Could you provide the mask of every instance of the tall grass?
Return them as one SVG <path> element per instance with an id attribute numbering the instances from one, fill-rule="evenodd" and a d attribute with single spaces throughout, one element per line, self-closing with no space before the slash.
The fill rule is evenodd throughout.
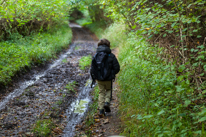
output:
<path id="1" fill-rule="evenodd" d="M 184 136 L 204 136 L 206 131 L 204 131 L 206 116 L 205 102 L 197 103 L 205 95 L 197 96 L 195 93 L 194 88 L 190 82 L 188 73 L 178 76 L 177 71 L 181 72 L 181 67 L 176 69 L 176 66 L 161 59 L 162 49 L 152 46 L 147 43 L 145 38 L 138 34 L 131 32 L 126 33 L 124 25 L 120 23 L 115 23 L 104 31 L 102 37 L 108 38 L 113 46 L 119 46 L 119 51 L 118 59 L 121 65 L 121 70 L 118 76 L 118 82 L 120 86 L 121 93 L 119 94 L 120 102 L 119 110 L 121 114 L 121 118 L 125 126 L 123 134 L 127 136 L 135 137 L 138 136 L 177 136 L 175 137 Z"/>
<path id="2" fill-rule="evenodd" d="M 4 83 L 5 84 L 10 81 L 11 77 L 15 75 L 15 74 L 26 66 L 30 66 L 35 63 L 41 63 L 46 61 L 51 58 L 56 57 L 56 53 L 60 52 L 62 49 L 68 47 L 68 45 L 71 41 L 72 35 L 71 30 L 68 26 L 67 24 L 61 26 L 57 26 L 51 30 L 48 31 L 43 33 L 39 33 L 31 36 L 23 37 L 22 36 L 17 34 L 13 36 L 12 40 L 8 41 L 1 42 L 0 45 L 0 83 Z"/>
<path id="3" fill-rule="evenodd" d="M 92 59 L 92 56 L 90 55 L 86 56 L 85 56 L 80 59 L 79 62 L 80 69 L 84 70 L 88 67 L 90 67 Z"/>
<path id="4" fill-rule="evenodd" d="M 111 47 L 113 48 L 118 46 L 118 45 L 122 44 L 122 42 L 126 41 L 127 37 L 125 34 L 125 24 L 124 26 L 123 22 L 119 22 L 121 23 L 116 23 L 112 24 L 106 29 L 105 29 L 104 33 L 101 32 L 100 38 L 104 38 L 108 39 L 111 43 Z"/>

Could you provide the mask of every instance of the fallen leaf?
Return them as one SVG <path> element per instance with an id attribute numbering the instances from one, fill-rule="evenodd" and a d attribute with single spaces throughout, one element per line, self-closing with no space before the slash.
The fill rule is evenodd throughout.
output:
<path id="1" fill-rule="evenodd" d="M 65 116 L 61 115 L 59 116 L 63 118 Z"/>
<path id="2" fill-rule="evenodd" d="M 104 119 L 104 122 L 102 123 L 106 124 L 109 123 L 109 119 Z"/>
<path id="3" fill-rule="evenodd" d="M 95 122 L 98 123 L 101 121 L 99 119 L 95 119 Z"/>
<path id="4" fill-rule="evenodd" d="M 55 127 L 57 128 L 53 129 L 54 132 L 58 134 L 62 133 L 62 131 L 59 127 Z"/>

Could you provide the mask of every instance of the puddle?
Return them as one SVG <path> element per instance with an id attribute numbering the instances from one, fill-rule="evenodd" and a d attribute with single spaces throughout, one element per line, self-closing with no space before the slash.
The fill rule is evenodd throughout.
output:
<path id="1" fill-rule="evenodd" d="M 65 114 L 67 117 L 68 124 L 67 125 L 62 136 L 65 137 L 72 137 L 74 136 L 75 126 L 81 122 L 85 116 L 86 111 L 87 112 L 89 104 L 91 101 L 90 92 L 93 90 L 90 85 L 91 83 L 91 79 L 88 79 L 86 83 L 84 88 L 81 91 L 77 99 L 77 100 L 74 101 L 68 109 L 67 109 Z"/>
<path id="2" fill-rule="evenodd" d="M 76 104 L 75 108 L 74 113 L 84 113 L 86 110 L 86 105 L 88 104 L 89 100 L 88 99 L 84 99 L 84 100 L 77 101 Z"/>

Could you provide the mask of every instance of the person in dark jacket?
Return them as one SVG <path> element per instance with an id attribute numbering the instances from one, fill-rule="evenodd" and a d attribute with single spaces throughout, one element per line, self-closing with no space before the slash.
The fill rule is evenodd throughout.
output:
<path id="1" fill-rule="evenodd" d="M 120 67 L 119 63 L 117 59 L 113 53 L 111 53 L 110 45 L 110 41 L 106 39 L 100 39 L 98 42 L 98 47 L 96 52 L 98 53 L 101 52 L 107 53 L 108 56 L 107 61 L 108 64 L 106 65 L 110 66 L 111 70 L 109 71 L 110 73 L 110 75 L 104 79 L 99 80 L 97 76 L 95 79 L 95 81 L 96 79 L 98 84 L 99 90 L 99 97 L 98 102 L 99 112 L 99 116 L 102 118 L 105 113 L 106 112 L 110 112 L 110 104 L 111 92 L 112 82 L 115 78 L 115 75 L 119 72 L 120 68 Z M 91 70 L 90 72 L 92 77 L 94 77 L 94 74 L 96 70 L 91 68 Z"/>

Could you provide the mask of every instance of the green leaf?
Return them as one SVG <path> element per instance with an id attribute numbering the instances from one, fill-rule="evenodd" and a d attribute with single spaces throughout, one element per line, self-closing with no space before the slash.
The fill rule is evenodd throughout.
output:
<path id="1" fill-rule="evenodd" d="M 185 107 L 187 107 L 191 102 L 191 100 L 186 100 L 185 103 Z"/>
<path id="2" fill-rule="evenodd" d="M 136 27 L 136 25 L 132 26 L 132 29 L 135 29 Z"/>
<path id="3" fill-rule="evenodd" d="M 193 30 L 193 32 L 197 32 L 199 30 L 195 29 L 197 30 Z"/>
<path id="4" fill-rule="evenodd" d="M 192 132 L 195 134 L 201 134 L 203 132 L 200 130 Z"/>
<path id="5" fill-rule="evenodd" d="M 177 116 L 185 117 L 186 115 L 186 113 L 182 113 Z"/>
<path id="6" fill-rule="evenodd" d="M 168 33 L 173 33 L 173 31 L 171 30 L 169 30 Z"/>
<path id="7" fill-rule="evenodd" d="M 180 65 L 178 69 L 179 72 L 183 72 L 184 69 L 185 71 L 185 65 Z"/>
<path id="8" fill-rule="evenodd" d="M 156 114 L 159 115 L 160 115 L 164 113 L 166 111 L 162 110 Z"/>
<path id="9" fill-rule="evenodd" d="M 166 37 L 167 35 L 168 34 L 164 34 L 163 37 Z"/>
<path id="10" fill-rule="evenodd" d="M 172 29 L 176 24 L 176 22 L 175 22 L 171 25 Z"/>
<path id="11" fill-rule="evenodd" d="M 153 115 L 147 115 L 142 118 L 147 118 L 145 119 L 153 117 Z"/>
<path id="12" fill-rule="evenodd" d="M 202 122 L 206 120 L 206 117 L 202 117 L 202 118 L 198 120 L 198 122 Z"/>

